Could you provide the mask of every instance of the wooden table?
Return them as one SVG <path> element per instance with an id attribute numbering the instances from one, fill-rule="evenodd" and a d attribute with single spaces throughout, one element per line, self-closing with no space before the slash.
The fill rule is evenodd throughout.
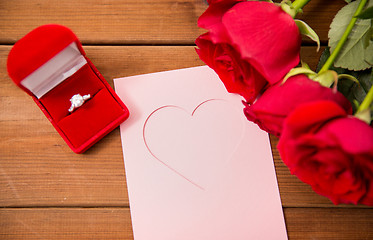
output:
<path id="1" fill-rule="evenodd" d="M 82 155 L 74 154 L 65 143 L 29 96 L 13 84 L 6 72 L 6 62 L 9 51 L 16 41 L 35 27 L 48 23 L 58 23 L 68 26 L 77 34 L 83 44 L 88 56 L 111 85 L 113 78 L 202 65 L 194 49 L 194 39 L 205 31 L 196 27 L 197 17 L 208 7 L 203 0 L 139 0 L 135 1 L 123 0 L 51 0 L 47 1 L 27 0 L 0 1 L 0 205 L 0 239 L 133 239 L 120 136 L 118 128 Z M 365 206 L 341 205 L 335 206 L 329 200 L 314 193 L 309 186 L 304 184 L 291 174 L 282 162 L 276 149 L 278 138 L 270 136 L 289 239 L 373 239 L 373 209 Z M 324 46 L 326 45 L 328 27 L 334 15 L 345 3 L 341 0 L 311 0 L 300 17 L 305 20 L 318 32 Z M 315 52 L 316 47 L 304 38 L 301 57 L 314 69 L 320 54 Z"/>

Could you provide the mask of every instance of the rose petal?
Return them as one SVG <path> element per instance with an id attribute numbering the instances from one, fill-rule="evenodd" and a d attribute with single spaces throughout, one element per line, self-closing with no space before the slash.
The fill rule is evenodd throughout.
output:
<path id="1" fill-rule="evenodd" d="M 328 136 L 324 136 L 325 139 L 331 136 L 336 140 L 337 144 L 347 152 L 351 154 L 366 153 L 373 153 L 373 128 L 364 122 L 359 119 L 352 117 L 344 118 L 333 121 L 333 124 L 329 124 L 325 126 L 324 133 L 328 133 Z"/>
<path id="2" fill-rule="evenodd" d="M 341 117 L 346 117 L 347 115 L 344 109 L 337 104 L 331 101 L 323 100 L 307 103 L 301 105 L 288 116 L 286 120 L 287 122 L 287 126 L 290 132 L 295 136 L 300 135 L 304 132 L 312 132 L 314 128 L 319 128 L 321 123 L 322 124 L 331 119 Z"/>
<path id="3" fill-rule="evenodd" d="M 260 128 L 270 133 L 280 136 L 284 119 L 298 106 L 304 103 L 320 100 L 330 100 L 335 102 L 343 108 L 348 113 L 352 113 L 352 108 L 350 103 L 341 93 L 333 91 L 334 90 L 322 86 L 318 83 L 301 74 L 290 78 L 283 84 L 281 83 L 271 86 L 261 95 L 255 103 L 251 105 L 247 104 L 246 105 L 244 112 L 248 120 L 252 121 L 258 124 Z"/>
<path id="4" fill-rule="evenodd" d="M 301 42 L 301 36 L 298 28 L 291 16 L 283 11 L 280 7 L 272 3 L 266 2 L 249 1 L 236 4 L 223 15 L 222 22 L 231 40 L 235 45 L 243 58 L 247 60 L 252 65 L 272 84 L 274 84 L 282 79 L 288 71 L 299 63 L 300 59 L 299 54 Z"/>
<path id="5" fill-rule="evenodd" d="M 199 49 L 195 49 L 199 55 L 200 59 L 213 69 L 219 76 L 228 91 L 232 93 L 237 93 L 244 97 L 247 101 L 251 102 L 255 100 L 256 96 L 260 93 L 267 82 L 261 75 L 246 62 L 240 59 L 240 54 L 235 51 L 229 44 L 214 44 L 211 40 L 211 33 L 206 33 L 196 39 L 196 43 Z"/>
<path id="6" fill-rule="evenodd" d="M 367 124 L 358 119 L 347 116 L 344 110 L 334 102 L 328 101 L 318 101 L 301 105 L 292 112 L 285 121 L 283 131 L 278 146 L 281 157 L 292 173 L 296 175 L 303 181 L 311 185 L 314 191 L 331 199 L 335 204 L 344 203 L 362 203 L 368 205 L 373 205 L 373 131 L 371 127 Z"/>
<path id="7" fill-rule="evenodd" d="M 230 42 L 230 39 L 226 32 L 226 30 L 222 23 L 222 18 L 226 11 L 239 2 L 244 0 L 222 0 L 218 1 L 214 1 L 210 1 L 209 7 L 207 9 L 199 18 L 197 23 L 199 27 L 206 29 L 210 32 L 211 36 L 211 41 L 215 43 L 222 42 Z"/>

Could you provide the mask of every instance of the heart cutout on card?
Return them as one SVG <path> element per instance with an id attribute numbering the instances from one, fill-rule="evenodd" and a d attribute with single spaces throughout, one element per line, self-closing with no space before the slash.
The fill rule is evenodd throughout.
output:
<path id="1" fill-rule="evenodd" d="M 149 151 L 155 159 L 167 167 L 176 174 L 183 178 L 202 190 L 204 190 L 209 187 L 216 177 L 223 177 L 224 170 L 242 139 L 244 132 L 244 121 L 241 112 L 234 106 L 226 100 L 218 99 L 211 99 L 200 103 L 191 113 L 179 106 L 169 105 L 158 108 L 151 113 L 146 120 L 143 127 L 143 136 L 144 142 Z"/>

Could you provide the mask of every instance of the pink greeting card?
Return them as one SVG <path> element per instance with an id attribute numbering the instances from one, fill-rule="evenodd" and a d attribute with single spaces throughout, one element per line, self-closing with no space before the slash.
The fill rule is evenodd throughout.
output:
<path id="1" fill-rule="evenodd" d="M 204 66 L 171 71 L 114 79 L 116 92 L 127 105 L 131 114 L 127 121 L 121 125 L 121 133 L 134 237 L 135 240 L 208 240 L 287 239 L 286 230 L 268 135 L 246 119 L 243 113 L 242 99 L 237 95 L 228 93 L 216 74 L 209 67 Z"/>

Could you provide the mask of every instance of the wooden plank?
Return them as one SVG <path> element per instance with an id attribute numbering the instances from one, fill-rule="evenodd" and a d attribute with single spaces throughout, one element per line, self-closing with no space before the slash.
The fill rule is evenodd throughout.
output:
<path id="1" fill-rule="evenodd" d="M 91 240 L 112 239 L 133 239 L 130 212 L 128 208 L 91 208 L 87 209 L 79 208 L 28 208 L 24 209 L 0 209 L 0 239 L 22 239 L 26 240 L 37 239 L 78 239 L 82 240 L 87 239 Z"/>
<path id="2" fill-rule="evenodd" d="M 77 155 L 72 152 L 49 125 L 49 123 L 40 125 L 33 121 L 34 124 L 19 124 L 19 130 L 10 126 L 10 131 L 16 131 L 19 137 L 1 138 L 0 183 L 0 206 L 129 206 L 128 200 L 122 153 L 118 128 L 85 154 Z M 36 130 L 27 132 L 27 128 L 35 128 L 35 126 L 48 130 Z M 1 132 L 9 126 L 1 123 Z"/>
<path id="3" fill-rule="evenodd" d="M 29 31 L 42 24 L 57 23 L 65 25 L 71 28 L 79 37 L 84 43 L 97 44 L 118 44 L 139 43 L 143 44 L 166 43 L 190 43 L 194 42 L 194 38 L 204 31 L 197 28 L 196 24 L 198 16 L 203 12 L 207 5 L 201 0 L 173 1 L 175 0 L 160 0 L 156 1 L 150 0 L 133 1 L 129 0 L 124 1 L 110 0 L 100 1 L 102 0 L 61 1 L 57 0 L 43 1 L 37 1 L 33 0 L 27 1 L 18 0 L 10 2 L 2 1 L 0 4 L 0 43 L 13 43 Z"/>
<path id="4" fill-rule="evenodd" d="M 0 210 L 0 239 L 22 239 L 26 240 L 39 239 L 133 239 L 129 208 L 4 208 Z M 284 214 L 288 232 L 289 240 L 308 240 L 315 239 L 332 240 L 336 239 L 341 240 L 350 240 L 373 239 L 373 209 L 350 209 L 306 208 L 284 208 Z"/>
<path id="5" fill-rule="evenodd" d="M 0 110 L 0 167 L 0 206 L 128 206 L 128 201 L 119 131 L 115 130 L 83 155 L 78 155 L 71 152 L 64 142 L 28 95 L 23 92 L 11 82 L 6 73 L 6 58 L 11 46 L 0 46 Z M 192 46 L 89 46 L 84 48 L 88 55 L 111 85 L 112 78 L 202 65 Z M 334 207 L 327 198 L 322 197 L 313 192 L 309 186 L 299 181 L 296 177 L 291 175 L 286 167 L 282 162 L 276 149 L 277 139 L 272 136 L 271 140 L 279 185 L 283 206 L 323 206 Z M 319 53 L 315 53 L 315 47 L 304 47 L 301 52 L 304 59 L 314 69 Z"/>
<path id="6" fill-rule="evenodd" d="M 284 212 L 287 228 L 289 240 L 312 240 L 316 239 L 325 240 L 352 240 L 373 239 L 373 209 L 340 209 L 318 208 L 286 208 Z"/>
<path id="7" fill-rule="evenodd" d="M 141 0 L 137 1 L 125 0 L 120 1 L 114 0 L 84 0 L 78 1 L 72 0 L 66 1 L 52 0 L 46 1 L 30 0 L 26 1 L 18 0 L 0 2 L 0 44 L 12 44 L 35 27 L 50 23 L 57 23 L 65 25 L 72 29 L 85 44 L 193 44 L 196 37 L 205 31 L 197 27 L 197 20 L 207 7 L 205 0 Z M 325 42 L 327 38 L 327 31 L 334 15 L 345 3 L 341 1 L 312 0 L 304 9 L 304 13 L 298 16 L 307 22 L 319 35 L 321 40 Z"/>

